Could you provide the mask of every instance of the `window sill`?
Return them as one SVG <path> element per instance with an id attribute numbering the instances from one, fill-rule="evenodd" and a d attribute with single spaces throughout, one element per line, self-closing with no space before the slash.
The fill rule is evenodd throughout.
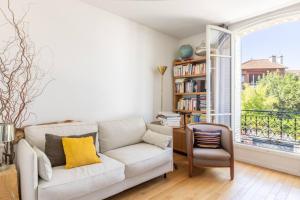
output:
<path id="1" fill-rule="evenodd" d="M 292 159 L 296 159 L 300 161 L 300 154 L 288 152 L 265 148 L 252 145 L 250 145 L 239 143 L 234 143 L 235 150 L 236 148 L 247 149 L 253 151 L 259 152 L 273 154 L 271 155 L 276 155 L 282 157 L 290 158 Z"/>
<path id="2" fill-rule="evenodd" d="M 293 153 L 280 151 L 272 149 L 270 149 L 254 146 L 243 144 L 235 143 L 234 148 L 235 160 L 255 165 L 290 174 L 298 176 L 300 176 L 300 154 Z"/>

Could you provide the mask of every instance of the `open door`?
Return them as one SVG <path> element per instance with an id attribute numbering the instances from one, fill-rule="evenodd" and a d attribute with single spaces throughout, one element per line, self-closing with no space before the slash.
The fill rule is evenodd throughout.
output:
<path id="1" fill-rule="evenodd" d="M 232 78 L 234 77 L 233 62 L 234 61 L 233 56 L 233 37 L 232 32 L 226 29 L 217 26 L 207 25 L 206 32 L 206 62 L 207 70 L 206 74 L 207 106 L 207 121 L 210 122 L 224 124 L 230 127 L 234 127 L 233 121 L 233 104 L 234 94 Z"/>

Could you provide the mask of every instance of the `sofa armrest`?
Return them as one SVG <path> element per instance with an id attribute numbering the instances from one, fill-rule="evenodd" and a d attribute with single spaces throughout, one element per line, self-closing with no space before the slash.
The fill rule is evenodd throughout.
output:
<path id="1" fill-rule="evenodd" d="M 173 128 L 166 126 L 154 124 L 149 124 L 151 123 L 147 124 L 146 125 L 147 129 L 149 129 L 155 132 L 162 134 L 171 136 L 173 138 Z M 170 147 L 174 148 L 173 147 L 173 139 L 172 140 L 170 144 Z"/>
<path id="2" fill-rule="evenodd" d="M 20 140 L 17 146 L 17 164 L 20 178 L 20 182 L 21 194 L 22 200 L 36 200 L 37 198 L 38 176 L 38 169 L 37 156 L 34 150 L 33 149 L 25 139 L 21 139 L 23 140 Z"/>

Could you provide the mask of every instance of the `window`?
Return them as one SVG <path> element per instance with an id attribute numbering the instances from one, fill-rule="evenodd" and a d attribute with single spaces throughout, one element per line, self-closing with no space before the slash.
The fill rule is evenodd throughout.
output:
<path id="1" fill-rule="evenodd" d="M 255 86 L 257 82 L 261 77 L 261 74 L 250 74 L 249 77 L 249 81 L 250 85 L 254 85 Z"/>

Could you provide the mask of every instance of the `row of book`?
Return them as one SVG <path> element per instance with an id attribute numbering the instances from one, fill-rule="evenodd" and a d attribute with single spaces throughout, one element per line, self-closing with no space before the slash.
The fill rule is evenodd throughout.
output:
<path id="1" fill-rule="evenodd" d="M 206 64 L 204 63 L 197 63 L 199 64 L 195 64 L 179 65 L 175 66 L 173 70 L 174 74 L 174 76 L 179 76 L 196 75 L 201 75 L 206 73 Z"/>
<path id="2" fill-rule="evenodd" d="M 206 95 L 198 95 L 195 97 L 184 97 L 178 100 L 177 104 L 177 108 L 178 110 L 195 111 L 205 110 L 206 108 Z"/>
<path id="3" fill-rule="evenodd" d="M 180 114 L 171 112 L 162 112 L 158 113 L 158 114 L 156 118 L 159 119 L 161 124 L 165 126 L 176 127 L 180 127 L 181 122 L 181 118 Z"/>
<path id="4" fill-rule="evenodd" d="M 200 103 L 199 107 L 200 107 L 201 110 L 205 110 L 207 105 L 206 103 L 207 101 L 206 100 L 206 96 L 204 93 L 203 95 L 199 95 Z"/>
<path id="5" fill-rule="evenodd" d="M 205 114 L 193 113 L 193 114 L 186 116 L 186 124 L 193 123 L 206 122 L 206 116 Z"/>
<path id="6" fill-rule="evenodd" d="M 200 80 L 202 79 L 196 80 L 187 80 L 187 81 L 184 79 L 179 79 L 175 80 L 175 92 L 178 93 L 187 93 L 200 92 L 204 92 L 206 91 L 205 86 L 205 80 Z"/>

